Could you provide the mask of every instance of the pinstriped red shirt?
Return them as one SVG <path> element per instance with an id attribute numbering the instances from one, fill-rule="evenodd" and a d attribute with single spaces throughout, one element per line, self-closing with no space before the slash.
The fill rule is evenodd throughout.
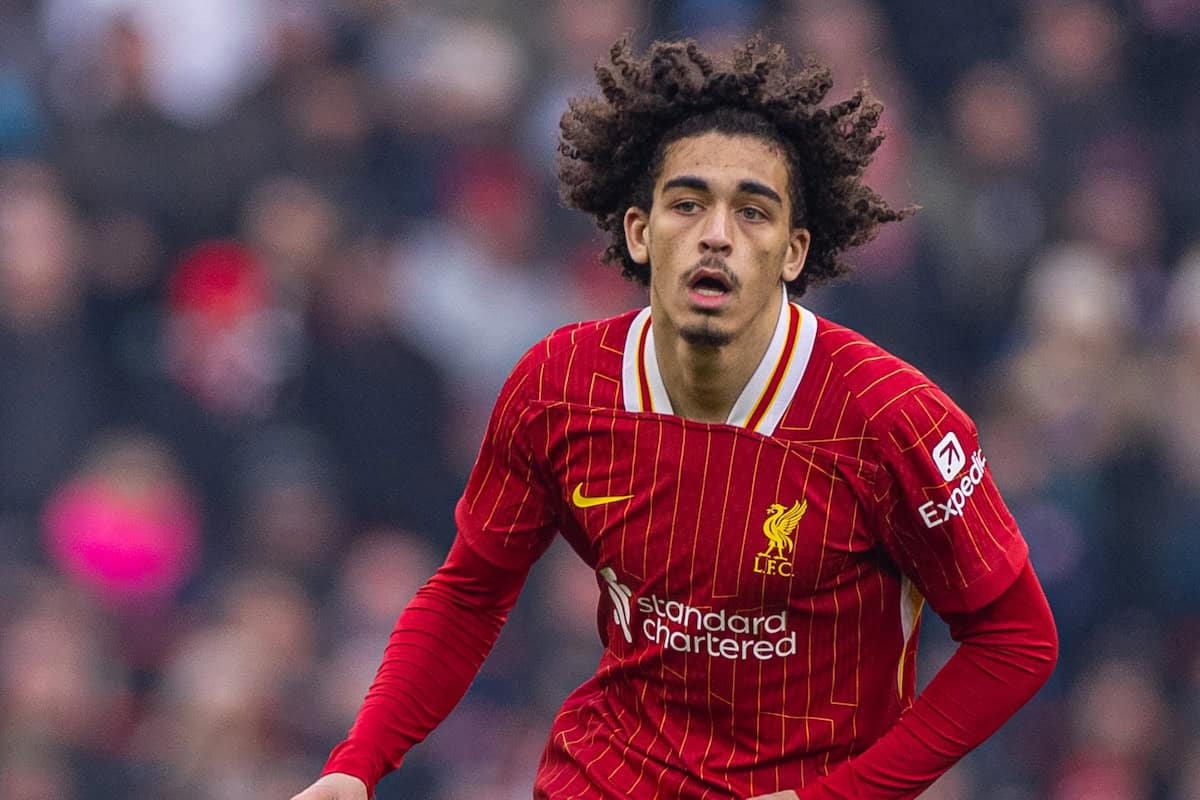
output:
<path id="1" fill-rule="evenodd" d="M 536 796 L 559 798 L 728 798 L 801 787 L 874 742 L 914 700 L 916 632 L 925 598 L 939 612 L 973 611 L 987 605 L 1013 582 L 1027 559 L 1027 548 L 996 490 L 972 421 L 922 373 L 853 332 L 785 301 L 768 351 L 724 424 L 696 423 L 674 415 L 655 358 L 649 309 L 561 329 L 538 344 L 519 363 L 502 392 L 456 517 L 461 534 L 475 551 L 500 566 L 520 569 L 535 560 L 559 532 L 595 571 L 601 591 L 598 631 L 606 649 L 596 674 L 567 699 L 552 729 L 536 781 Z"/>

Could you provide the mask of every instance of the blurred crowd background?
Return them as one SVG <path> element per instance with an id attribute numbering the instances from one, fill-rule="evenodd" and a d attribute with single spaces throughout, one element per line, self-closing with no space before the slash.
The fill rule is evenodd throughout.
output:
<path id="1" fill-rule="evenodd" d="M 603 245 L 586 218 L 559 205 L 552 172 L 558 120 L 568 96 L 592 90 L 592 65 L 626 29 L 640 42 L 688 35 L 721 47 L 760 29 L 833 66 L 838 98 L 866 79 L 884 102 L 887 140 L 868 178 L 893 205 L 920 204 L 920 213 L 856 254 L 850 282 L 806 296 L 805 305 L 876 339 L 938 380 L 978 421 L 989 462 L 1024 532 L 1060 625 L 1062 660 L 1053 681 L 1003 731 L 929 791 L 937 800 L 1195 800 L 1200 797 L 1200 8 L 1199 0 L 660 0 L 391 0 L 0 0 L 0 800 L 287 798 L 311 781 L 352 720 L 399 608 L 439 563 L 453 535 L 452 510 L 498 387 L 520 353 L 556 325 L 645 305 L 644 295 L 596 259 Z M 493 655 L 461 708 L 380 787 L 379 798 L 526 798 L 550 719 L 564 695 L 591 673 L 598 655 L 595 577 L 558 546 L 538 566 Z M 921 672 L 926 681 L 953 649 L 942 628 L 928 618 Z"/>

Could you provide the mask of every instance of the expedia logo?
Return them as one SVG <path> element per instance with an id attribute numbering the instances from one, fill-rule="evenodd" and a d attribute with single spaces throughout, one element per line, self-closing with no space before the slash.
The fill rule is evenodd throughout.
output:
<path id="1" fill-rule="evenodd" d="M 955 433 L 950 432 L 932 449 L 932 455 L 935 463 L 945 481 L 953 480 L 959 473 L 966 463 L 964 451 Z"/>
<path id="2" fill-rule="evenodd" d="M 987 461 L 979 449 L 972 454 L 970 469 L 955 487 L 945 502 L 930 501 L 919 507 L 918 511 L 927 527 L 931 529 L 943 524 L 956 516 L 961 516 L 967 501 L 983 480 Z"/>
<path id="3" fill-rule="evenodd" d="M 807 500 L 800 502 L 795 502 L 790 509 L 778 503 L 774 503 L 769 507 L 767 519 L 763 522 L 763 532 L 768 542 L 766 549 L 756 555 L 753 568 L 754 573 L 790 577 L 793 573 L 793 565 L 789 557 L 794 550 L 794 531 L 807 510 Z"/>

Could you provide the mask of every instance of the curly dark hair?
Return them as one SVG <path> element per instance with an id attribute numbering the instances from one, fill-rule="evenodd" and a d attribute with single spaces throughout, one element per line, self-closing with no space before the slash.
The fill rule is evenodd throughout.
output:
<path id="1" fill-rule="evenodd" d="M 908 217 L 914 208 L 894 209 L 860 179 L 884 137 L 877 128 L 883 107 L 863 85 L 850 98 L 824 108 L 820 107 L 832 85 L 830 69 L 811 60 L 795 68 L 782 47 L 758 35 L 733 50 L 727 61 L 717 62 L 691 41 L 655 42 L 641 59 L 634 56 L 627 36 L 617 41 L 610 50 L 608 64 L 597 64 L 596 75 L 602 96 L 572 98 L 562 118 L 558 165 L 560 192 L 564 203 L 594 216 L 600 229 L 612 235 L 603 260 L 621 264 L 625 275 L 647 286 L 651 266 L 632 261 L 625 239 L 622 217 L 630 206 L 649 211 L 668 146 L 683 138 L 708 132 L 755 135 L 778 147 L 788 162 L 794 227 L 807 227 L 812 239 L 806 267 L 787 287 L 791 296 L 800 297 L 808 286 L 827 282 L 849 271 L 840 254 L 873 238 L 881 224 Z"/>

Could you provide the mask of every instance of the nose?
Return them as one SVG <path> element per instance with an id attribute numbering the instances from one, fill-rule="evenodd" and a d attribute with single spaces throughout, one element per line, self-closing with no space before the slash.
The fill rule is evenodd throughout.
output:
<path id="1" fill-rule="evenodd" d="M 719 206 L 712 209 L 706 217 L 700 242 L 701 249 L 704 254 L 710 253 L 727 256 L 731 253 L 732 245 L 732 213 L 727 209 Z"/>

